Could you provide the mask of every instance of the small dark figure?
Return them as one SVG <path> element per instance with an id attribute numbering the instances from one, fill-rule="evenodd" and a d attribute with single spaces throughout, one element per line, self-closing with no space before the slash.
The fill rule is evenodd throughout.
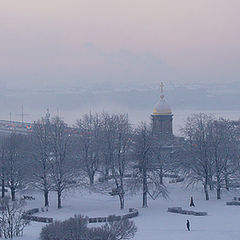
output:
<path id="1" fill-rule="evenodd" d="M 195 205 L 193 201 L 193 197 L 191 197 L 190 202 L 190 207 L 195 207 Z"/>
<path id="2" fill-rule="evenodd" d="M 188 219 L 186 225 L 187 226 L 187 230 L 190 231 L 190 223 Z"/>

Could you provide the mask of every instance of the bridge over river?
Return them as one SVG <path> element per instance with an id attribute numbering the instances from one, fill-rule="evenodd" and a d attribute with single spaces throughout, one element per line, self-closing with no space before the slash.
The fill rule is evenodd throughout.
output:
<path id="1" fill-rule="evenodd" d="M 27 134 L 31 132 L 32 130 L 32 123 L 21 122 L 11 121 L 4 120 L 0 120 L 0 135 L 8 135 L 12 133 L 13 132 L 21 134 Z"/>

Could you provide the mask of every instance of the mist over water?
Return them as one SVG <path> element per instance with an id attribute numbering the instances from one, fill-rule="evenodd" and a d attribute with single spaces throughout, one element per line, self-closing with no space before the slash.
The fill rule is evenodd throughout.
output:
<path id="1" fill-rule="evenodd" d="M 91 113 L 100 113 L 104 111 L 111 113 L 127 113 L 131 122 L 136 125 L 143 121 L 150 122 L 153 109 L 156 102 L 158 101 L 160 94 L 158 85 L 150 84 L 143 85 L 139 84 L 126 86 L 112 85 L 106 85 L 78 87 L 72 88 L 53 87 L 46 89 L 20 89 L 16 88 L 10 89 L 0 89 L 1 93 L 0 98 L 0 119 L 5 120 L 10 120 L 10 112 L 12 121 L 22 121 L 22 104 L 23 106 L 23 120 L 26 122 L 33 122 L 44 116 L 48 108 L 52 117 L 58 115 L 67 123 L 72 126 L 77 122 L 75 121 L 85 114 Z M 240 117 L 240 109 L 238 103 L 240 85 L 235 83 L 220 86 L 216 89 L 215 85 L 201 85 L 177 86 L 167 82 L 164 93 L 166 100 L 171 107 L 173 114 L 173 130 L 176 135 L 179 135 L 179 130 L 188 116 L 194 113 L 204 112 L 228 119 L 238 120 Z"/>
<path id="2" fill-rule="evenodd" d="M 71 126 L 75 125 L 77 119 L 80 119 L 84 114 L 93 113 L 100 113 L 104 111 L 111 113 L 124 113 L 128 114 L 131 123 L 136 127 L 140 122 L 145 121 L 150 123 L 151 117 L 152 109 L 139 110 L 133 109 L 120 108 L 120 107 L 116 109 L 112 106 L 105 106 L 105 108 L 94 108 L 90 109 L 86 108 L 71 110 L 61 110 L 57 111 L 57 109 L 50 111 L 51 116 L 55 116 L 59 114 L 59 115 L 65 122 Z M 179 136 L 181 135 L 180 130 L 183 126 L 188 116 L 191 116 L 192 114 L 199 113 L 214 114 L 214 116 L 232 120 L 240 120 L 240 111 L 222 110 L 207 110 L 209 111 L 203 110 L 204 111 L 196 110 L 189 110 L 173 109 L 173 131 L 175 135 Z M 27 111 L 28 115 L 24 116 L 24 122 L 33 122 L 46 115 L 46 109 L 42 108 L 44 109 L 38 110 L 32 110 Z M 12 120 L 21 122 L 20 108 L 18 116 L 14 115 L 12 116 Z M 9 114 L 1 112 L 0 117 L 3 120 L 9 120 Z"/>

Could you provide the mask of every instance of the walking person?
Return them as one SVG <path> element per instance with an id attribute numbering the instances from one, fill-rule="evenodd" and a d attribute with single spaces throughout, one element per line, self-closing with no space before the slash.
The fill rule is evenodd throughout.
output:
<path id="1" fill-rule="evenodd" d="M 190 231 L 190 223 L 188 219 L 186 225 L 188 231 Z"/>
<path id="2" fill-rule="evenodd" d="M 193 201 L 193 197 L 191 195 L 190 203 L 190 207 L 195 207 L 195 205 Z"/>

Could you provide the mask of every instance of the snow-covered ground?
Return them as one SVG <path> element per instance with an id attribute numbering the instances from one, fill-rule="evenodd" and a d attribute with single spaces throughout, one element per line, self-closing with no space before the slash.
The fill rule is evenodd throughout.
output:
<path id="1" fill-rule="evenodd" d="M 141 208 L 141 195 L 129 196 L 126 197 L 126 210 L 123 211 L 119 210 L 119 203 L 118 198 L 95 193 L 90 193 L 85 190 L 76 190 L 66 193 L 63 200 L 63 208 L 59 210 L 56 209 L 56 197 L 53 192 L 50 196 L 50 200 L 51 206 L 48 212 L 43 212 L 38 215 L 52 217 L 59 220 L 67 219 L 75 214 L 79 214 L 98 217 L 113 214 L 119 215 L 125 213 L 129 207 L 133 207 L 139 210 L 140 215 L 133 219 L 138 228 L 138 230 L 134 240 L 161 240 L 186 240 L 190 239 L 199 240 L 240 240 L 240 206 L 226 206 L 226 201 L 230 201 L 235 196 L 240 197 L 240 190 L 233 190 L 229 192 L 223 191 L 222 200 L 216 200 L 215 192 L 211 192 L 211 200 L 205 201 L 201 186 L 194 188 L 185 188 L 184 183 L 173 183 L 167 184 L 169 192 L 169 199 L 166 200 L 161 198 L 154 201 L 149 199 L 149 207 L 145 209 Z M 30 226 L 25 229 L 24 236 L 16 239 L 21 240 L 35 240 L 39 239 L 40 228 L 46 224 L 32 222 Z M 167 208 L 176 206 L 197 211 L 206 211 L 209 215 L 204 217 L 183 215 L 167 212 Z M 28 201 L 27 208 L 41 207 L 43 203 L 42 196 L 38 193 L 35 192 L 31 193 L 37 200 Z M 190 197 L 193 196 L 196 207 L 193 209 L 189 207 Z M 186 219 L 190 219 L 192 231 L 186 231 Z"/>

